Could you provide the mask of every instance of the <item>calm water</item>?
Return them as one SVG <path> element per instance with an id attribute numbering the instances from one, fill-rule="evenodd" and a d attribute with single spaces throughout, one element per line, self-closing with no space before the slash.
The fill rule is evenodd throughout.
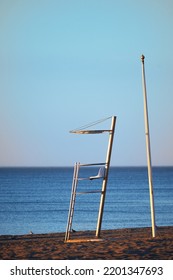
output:
<path id="1" fill-rule="evenodd" d="M 0 234 L 26 234 L 33 230 L 34 233 L 65 232 L 66 226 L 71 192 L 71 188 L 73 173 L 73 168 L 65 168 L 0 168 Z M 151 226 L 147 170 L 146 168 L 116 168 L 112 167 L 110 171 L 106 198 L 102 229 L 109 229 L 133 227 L 142 227 Z M 153 168 L 153 179 L 155 203 L 156 220 L 157 226 L 166 225 L 173 225 L 173 167 Z M 95 229 L 96 225 L 100 194 L 77 195 L 75 212 L 73 226 L 74 230 L 82 230 Z M 91 181 L 84 181 L 78 185 L 78 190 L 93 189 L 98 189 L 102 186 L 100 180 L 95 180 Z M 97 174 L 97 169 L 83 168 L 81 176 L 89 176 Z"/>

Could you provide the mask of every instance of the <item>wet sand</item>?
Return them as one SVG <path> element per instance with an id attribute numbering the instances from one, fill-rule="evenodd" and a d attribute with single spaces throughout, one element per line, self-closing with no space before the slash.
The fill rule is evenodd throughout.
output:
<path id="1" fill-rule="evenodd" d="M 173 260 L 173 226 L 168 227 L 158 227 L 156 233 L 156 238 L 151 238 L 151 228 L 137 228 L 129 229 L 103 230 L 101 233 L 100 239 L 96 241 L 94 236 L 94 232 L 90 231 L 84 232 L 76 232 L 71 234 L 71 238 L 73 242 L 64 243 L 64 233 L 39 234 L 17 235 L 0 235 L 0 259 L 3 260 L 59 260 L 80 260 L 84 259 L 91 260 L 109 260 L 113 259 L 124 260 Z"/>

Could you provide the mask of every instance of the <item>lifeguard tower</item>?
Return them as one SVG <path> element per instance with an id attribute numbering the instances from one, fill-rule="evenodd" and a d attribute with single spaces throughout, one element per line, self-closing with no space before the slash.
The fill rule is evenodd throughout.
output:
<path id="1" fill-rule="evenodd" d="M 98 241 L 100 238 L 100 234 L 102 222 L 104 207 L 106 192 L 108 178 L 111 156 L 113 143 L 116 120 L 117 117 L 113 116 L 108 118 L 98 121 L 78 129 L 70 131 L 71 133 L 82 134 L 100 134 L 107 133 L 109 137 L 108 138 L 108 142 L 107 153 L 105 162 L 97 163 L 83 164 L 79 163 L 75 163 L 74 167 L 74 171 L 72 185 L 71 195 L 67 225 L 65 236 L 65 242 L 82 242 L 82 239 L 75 240 L 73 237 L 71 240 L 72 225 L 75 208 L 76 196 L 78 195 L 91 193 L 100 193 L 100 201 L 96 228 L 95 237 L 94 239 L 88 238 L 83 241 Z M 101 186 L 99 190 L 97 189 L 82 191 L 81 192 L 79 186 L 80 181 L 84 181 L 85 180 L 101 180 Z M 91 176 L 84 178 L 79 177 L 79 169 L 82 167 L 88 167 L 93 166 L 99 167 L 98 175 L 94 176 Z M 109 119 L 111 120 L 111 125 L 110 129 L 99 129 L 97 130 L 87 129 L 95 125 Z"/>

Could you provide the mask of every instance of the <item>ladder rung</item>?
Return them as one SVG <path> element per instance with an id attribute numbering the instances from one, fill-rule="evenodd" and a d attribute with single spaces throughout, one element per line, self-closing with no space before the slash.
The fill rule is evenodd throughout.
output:
<path id="1" fill-rule="evenodd" d="M 106 165 L 108 163 L 105 162 L 103 163 L 95 163 L 83 164 L 79 163 L 79 166 L 93 166 Z"/>
<path id="2" fill-rule="evenodd" d="M 79 181 L 86 180 L 90 180 L 90 177 L 86 177 L 88 178 L 81 178 L 75 179 Z"/>
<path id="3" fill-rule="evenodd" d="M 95 193 L 102 193 L 102 190 L 91 190 L 91 191 L 77 192 L 75 193 L 78 194 L 82 194 Z"/>

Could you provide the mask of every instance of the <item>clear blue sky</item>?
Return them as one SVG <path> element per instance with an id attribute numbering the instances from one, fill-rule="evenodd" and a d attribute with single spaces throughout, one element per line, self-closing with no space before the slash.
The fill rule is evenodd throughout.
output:
<path id="1" fill-rule="evenodd" d="M 71 166 L 75 161 L 90 162 L 100 160 L 105 157 L 103 153 L 107 138 L 100 136 L 82 136 L 70 134 L 69 130 L 107 116 L 116 115 L 117 121 L 115 138 L 112 157 L 112 165 L 121 166 L 146 165 L 145 139 L 143 109 L 143 101 L 141 77 L 141 53 L 145 55 L 145 66 L 147 86 L 151 141 L 152 159 L 153 165 L 173 165 L 173 36 L 173 0 L 120 0 L 20 0 L 0 0 L 0 119 L 0 166 Z"/>

